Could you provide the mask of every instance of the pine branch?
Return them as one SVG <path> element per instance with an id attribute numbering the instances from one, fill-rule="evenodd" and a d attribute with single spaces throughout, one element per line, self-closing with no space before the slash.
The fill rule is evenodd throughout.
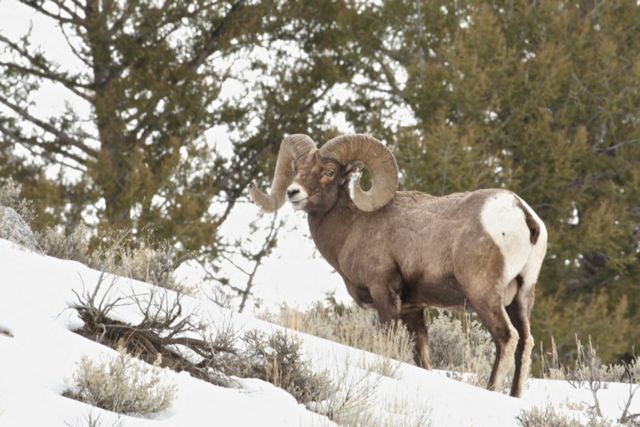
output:
<path id="1" fill-rule="evenodd" d="M 224 35 L 227 30 L 229 24 L 242 9 L 246 0 L 237 0 L 232 6 L 228 14 L 223 19 L 221 23 L 209 34 L 208 41 L 202 50 L 195 55 L 186 65 L 190 68 L 194 70 L 200 67 L 210 55 L 217 51 L 219 39 Z"/>
<path id="2" fill-rule="evenodd" d="M 29 53 L 28 51 L 22 48 L 17 44 L 1 34 L 0 35 L 0 42 L 4 43 L 12 49 L 23 57 L 29 60 L 30 63 L 38 67 L 42 67 L 42 58 L 38 58 Z"/>
<path id="3" fill-rule="evenodd" d="M 0 61 L 0 66 L 15 70 L 25 74 L 27 74 L 60 83 L 77 96 L 89 102 L 92 100 L 91 96 L 79 90 L 78 87 L 84 87 L 85 85 L 76 83 L 50 71 L 41 71 L 31 68 L 8 62 Z"/>
<path id="4" fill-rule="evenodd" d="M 12 67 L 26 73 L 39 77 L 44 78 L 61 83 L 79 97 L 91 102 L 90 96 L 84 92 L 80 92 L 79 88 L 89 88 L 90 85 L 77 82 L 53 70 L 53 64 L 48 63 L 44 58 L 31 53 L 6 37 L 0 34 L 0 42 L 4 43 L 10 48 L 28 61 L 33 67 L 26 67 L 14 63 L 4 62 L 0 64 L 6 67 Z M 68 42 L 70 46 L 72 45 Z"/>
<path id="5" fill-rule="evenodd" d="M 42 2 L 31 0 L 20 0 L 20 2 L 29 7 L 40 13 L 61 23 L 66 24 L 84 25 L 84 19 L 79 16 L 65 5 L 64 1 L 54 0 L 50 0 L 62 11 L 63 11 L 69 15 L 69 17 L 64 17 L 60 12 L 57 14 L 46 9 L 42 4 Z"/>
<path id="6" fill-rule="evenodd" d="M 83 9 L 84 5 L 78 0 L 71 0 L 73 4 L 77 7 L 81 9 Z"/>
<path id="7" fill-rule="evenodd" d="M 217 180 L 216 185 L 222 190 L 228 190 L 229 182 L 235 180 L 234 182 L 242 182 L 240 176 L 242 171 L 248 170 L 269 152 L 273 147 L 279 143 L 279 139 L 274 137 L 267 137 L 263 142 L 262 147 L 250 156 L 245 155 L 240 158 L 236 158 L 232 163 L 229 168 L 226 169 L 226 173 Z M 323 88 L 307 102 L 300 105 L 297 111 L 300 114 L 305 114 L 321 99 L 326 95 L 333 86 L 328 85 Z M 226 218 L 226 216 L 234 205 L 235 202 L 228 205 L 224 215 L 217 221 L 220 225 Z M 248 182 L 242 184 L 247 186 Z"/>
<path id="8" fill-rule="evenodd" d="M 67 44 L 70 49 L 75 56 L 88 67 L 91 69 L 92 65 L 89 59 L 87 59 L 87 56 L 82 54 L 71 41 L 68 34 L 64 27 L 61 24 L 60 29 Z M 88 84 L 85 87 L 90 88 L 93 86 Z"/>
<path id="9" fill-rule="evenodd" d="M 125 23 L 132 15 L 136 7 L 140 4 L 140 0 L 131 0 L 124 3 L 126 4 L 125 8 L 118 18 L 116 19 L 111 27 L 108 31 L 109 35 L 112 36 L 122 29 Z M 163 7 L 164 10 L 164 4 Z"/>
<path id="10" fill-rule="evenodd" d="M 66 4 L 67 0 L 48 0 L 53 2 L 57 6 L 75 19 L 80 21 L 84 21 L 84 18 L 77 14 L 77 11 L 73 10 Z M 73 0 L 72 2 L 77 9 L 83 10 L 83 6 L 81 2 Z"/>
<path id="11" fill-rule="evenodd" d="M 66 144 L 76 147 L 88 155 L 95 158 L 97 155 L 97 151 L 75 140 L 50 124 L 39 119 L 30 114 L 24 109 L 14 104 L 7 99 L 0 95 L 0 104 L 2 104 L 9 108 L 22 117 L 43 130 L 57 137 L 60 142 Z M 86 162 L 85 160 L 77 157 L 73 160 L 75 160 L 82 164 Z M 69 157 L 73 159 L 73 155 L 69 153 L 60 153 Z"/>
<path id="12" fill-rule="evenodd" d="M 85 166 L 87 161 L 81 157 L 62 149 L 62 147 L 58 145 L 33 138 L 28 138 L 19 134 L 16 132 L 6 128 L 0 124 L 0 132 L 24 147 L 35 156 L 43 155 L 46 158 L 51 161 L 81 172 L 85 172 L 87 170 L 55 158 L 54 156 L 48 154 L 48 153 L 57 154 L 74 161 L 80 165 Z M 37 152 L 34 148 L 39 148 L 45 152 L 43 153 Z"/>

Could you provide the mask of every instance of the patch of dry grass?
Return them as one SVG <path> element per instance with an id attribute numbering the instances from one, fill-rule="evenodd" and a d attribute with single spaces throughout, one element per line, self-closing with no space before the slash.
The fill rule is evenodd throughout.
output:
<path id="1" fill-rule="evenodd" d="M 402 323 L 387 329 L 380 328 L 376 313 L 353 306 L 345 306 L 330 299 L 326 305 L 318 302 L 308 310 L 304 311 L 284 306 L 276 313 L 268 313 L 263 316 L 266 320 L 300 331 L 371 352 L 382 356 L 380 362 L 371 367 L 380 374 L 393 377 L 397 366 L 385 358 L 413 364 L 413 345 L 412 338 Z M 495 347 L 487 330 L 467 313 L 459 313 L 451 314 L 443 310 L 432 310 L 428 312 L 429 346 L 432 365 L 435 369 L 447 370 L 452 378 L 484 387 L 488 381 L 495 352 Z"/>
<path id="2" fill-rule="evenodd" d="M 263 316 L 268 320 L 289 328 L 375 353 L 381 356 L 403 362 L 409 362 L 413 360 L 412 351 L 413 346 L 410 334 L 400 325 L 384 329 L 380 328 L 377 316 L 374 312 L 354 307 L 335 306 L 326 307 L 317 302 L 310 310 L 302 311 L 284 306 L 278 313 L 268 313 Z"/>

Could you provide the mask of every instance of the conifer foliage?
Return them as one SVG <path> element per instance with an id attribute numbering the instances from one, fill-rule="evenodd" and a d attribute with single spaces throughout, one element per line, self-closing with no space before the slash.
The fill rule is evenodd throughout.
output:
<path id="1" fill-rule="evenodd" d="M 321 25 L 299 36 L 292 33 L 289 6 L 270 1 L 243 1 L 65 0 L 33 1 L 18 1 L 42 22 L 53 23 L 59 39 L 66 40 L 66 58 L 62 59 L 34 40 L 36 29 L 21 36 L 0 33 L 0 176 L 12 176 L 21 183 L 25 196 L 34 200 L 38 215 L 37 228 L 60 223 L 70 230 L 87 218 L 98 217 L 101 231 L 124 230 L 177 244 L 182 252 L 217 255 L 217 231 L 251 180 L 260 176 L 268 153 L 276 150 L 284 132 L 317 130 L 328 107 L 316 105 L 323 94 L 335 83 L 319 74 L 320 60 L 304 54 L 293 69 L 292 47 L 326 29 Z M 33 105 L 41 89 L 52 85 L 69 100 L 65 109 L 47 116 Z M 234 152 L 221 154 L 215 137 L 204 138 L 205 131 L 217 128 L 230 133 Z"/>
<path id="2" fill-rule="evenodd" d="M 355 131 L 372 133 L 393 146 L 401 171 L 401 186 L 437 195 L 486 187 L 506 187 L 518 193 L 541 215 L 549 230 L 549 249 L 540 280 L 537 306 L 533 313 L 534 334 L 545 341 L 555 334 L 561 348 L 571 348 L 574 333 L 603 337 L 601 353 L 613 360 L 640 345 L 640 306 L 640 116 L 640 7 L 635 0 L 599 1 L 528 0 L 348 1 L 214 1 L 20 0 L 22 4 L 58 24 L 80 66 L 67 70 L 31 42 L 29 34 L 17 39 L 0 33 L 0 174 L 21 181 L 26 195 L 33 198 L 42 225 L 59 221 L 68 226 L 78 223 L 95 205 L 102 227 L 152 231 L 154 238 L 169 239 L 183 250 L 218 255 L 218 228 L 252 179 L 269 180 L 278 143 L 285 133 L 305 132 L 321 142 L 336 133 L 335 117 L 343 118 Z M 39 117 L 29 102 L 45 82 L 56 84 L 89 107 L 87 118 L 71 106 L 52 117 Z M 234 148 L 228 157 L 216 152 L 202 135 L 215 126 L 229 131 Z M 60 166 L 59 177 L 43 171 L 50 165 Z M 69 180 L 65 172 L 79 170 L 81 179 Z"/>
<path id="3" fill-rule="evenodd" d="M 359 46 L 372 53 L 361 61 L 361 76 L 355 85 L 359 95 L 349 109 L 358 129 L 384 136 L 394 148 L 403 174 L 402 186 L 438 195 L 484 187 L 506 187 L 518 193 L 540 214 L 549 229 L 549 248 L 538 288 L 538 303 L 533 315 L 534 335 L 548 342 L 550 335 L 562 336 L 563 347 L 569 348 L 575 333 L 599 335 L 609 359 L 630 351 L 640 343 L 640 333 L 629 326 L 638 323 L 640 294 L 640 186 L 640 132 L 638 111 L 640 96 L 640 7 L 636 1 L 435 1 L 407 2 L 388 0 L 361 13 L 374 23 L 370 37 L 359 39 Z M 413 120 L 399 125 L 398 112 L 408 111 Z M 555 307 L 554 316 L 536 316 L 536 311 L 549 314 L 547 307 Z M 592 303 L 599 307 L 583 312 Z"/>

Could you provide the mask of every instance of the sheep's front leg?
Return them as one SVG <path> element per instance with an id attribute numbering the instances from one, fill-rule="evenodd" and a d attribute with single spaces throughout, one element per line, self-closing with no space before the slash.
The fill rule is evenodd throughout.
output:
<path id="1" fill-rule="evenodd" d="M 420 366 L 426 369 L 431 369 L 428 345 L 428 332 L 425 321 L 424 311 L 423 309 L 402 314 L 401 318 L 408 330 L 413 335 L 414 343 L 414 361 L 417 366 Z"/>
<path id="2" fill-rule="evenodd" d="M 395 321 L 399 320 L 400 316 L 401 300 L 396 290 L 386 284 L 377 283 L 369 287 L 369 289 L 373 303 L 378 311 L 380 322 L 383 327 L 391 327 Z"/>

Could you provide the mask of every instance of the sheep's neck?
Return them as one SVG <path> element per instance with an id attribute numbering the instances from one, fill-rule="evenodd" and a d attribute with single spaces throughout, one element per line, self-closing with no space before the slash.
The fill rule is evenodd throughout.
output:
<path id="1" fill-rule="evenodd" d="M 325 212 L 319 213 L 310 213 L 308 216 L 308 222 L 311 235 L 320 253 L 329 263 L 334 268 L 338 270 L 337 259 L 340 252 L 358 215 L 358 211 L 353 204 L 346 190 L 341 189 L 339 193 L 337 201 L 333 208 Z"/>

